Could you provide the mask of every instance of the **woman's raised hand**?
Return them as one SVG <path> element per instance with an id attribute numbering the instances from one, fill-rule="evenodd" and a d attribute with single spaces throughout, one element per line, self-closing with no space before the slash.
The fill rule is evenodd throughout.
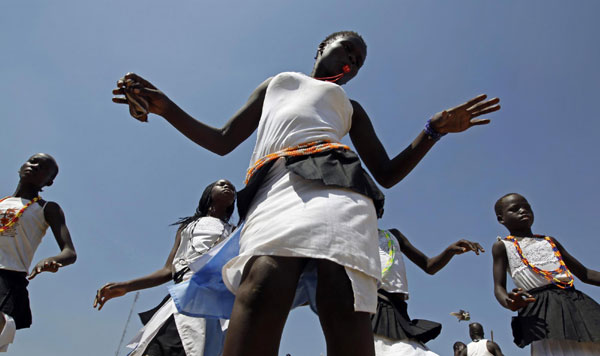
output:
<path id="1" fill-rule="evenodd" d="M 109 300 L 113 298 L 123 296 L 128 292 L 126 288 L 119 283 L 111 282 L 106 284 L 98 290 L 94 300 L 93 307 L 101 310 L 104 304 Z"/>
<path id="2" fill-rule="evenodd" d="M 116 103 L 130 105 L 130 114 L 140 121 L 147 121 L 147 114 L 152 113 L 159 115 L 163 115 L 172 103 L 167 96 L 148 81 L 134 73 L 128 73 L 117 81 L 117 88 L 112 91 L 113 95 L 112 101 Z M 139 110 L 141 106 L 147 112 L 143 113 L 144 110 Z"/>
<path id="3" fill-rule="evenodd" d="M 438 132 L 442 134 L 454 132 L 461 132 L 466 130 L 472 126 L 489 124 L 490 119 L 476 119 L 479 116 L 500 110 L 499 98 L 494 98 L 486 101 L 487 95 L 483 94 L 472 99 L 465 103 L 450 109 L 445 110 L 434 115 L 431 120 L 432 127 Z"/>
<path id="4" fill-rule="evenodd" d="M 449 248 L 454 254 L 461 254 L 470 251 L 474 251 L 478 256 L 480 252 L 482 253 L 486 251 L 483 248 L 479 243 L 470 241 L 463 239 L 460 240 L 450 245 Z"/>

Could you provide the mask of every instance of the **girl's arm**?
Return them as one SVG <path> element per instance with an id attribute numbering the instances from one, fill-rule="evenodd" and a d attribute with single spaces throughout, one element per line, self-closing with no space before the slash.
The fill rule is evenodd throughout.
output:
<path id="1" fill-rule="evenodd" d="M 360 104 L 351 100 L 354 110 L 350 132 L 351 139 L 359 155 L 378 183 L 387 188 L 391 187 L 403 179 L 420 161 L 435 143 L 423 130 L 412 143 L 394 158 L 390 159 L 374 130 L 368 116 Z M 433 129 L 442 134 L 453 132 L 462 132 L 473 126 L 490 123 L 490 119 L 475 119 L 479 116 L 499 110 L 498 99 L 485 100 L 486 95 L 481 95 L 463 104 L 436 114 L 431 118 L 431 125 Z"/>
<path id="2" fill-rule="evenodd" d="M 433 275 L 443 268 L 452 258 L 455 255 L 464 253 L 468 251 L 474 251 L 478 256 L 480 251 L 484 253 L 484 249 L 478 243 L 465 240 L 460 240 L 450 245 L 440 254 L 432 258 L 430 258 L 411 244 L 405 236 L 401 232 L 396 229 L 389 230 L 396 236 L 402 252 L 415 264 L 428 274 Z"/>
<path id="3" fill-rule="evenodd" d="M 493 263 L 494 293 L 499 303 L 504 307 L 513 311 L 518 310 L 535 300 L 530 294 L 525 292 L 520 288 L 513 289 L 509 294 L 506 289 L 506 273 L 508 265 L 508 262 L 505 245 L 500 241 L 496 241 L 492 247 Z"/>
<path id="4" fill-rule="evenodd" d="M 106 284 L 98 290 L 94 300 L 93 307 L 98 307 L 98 310 L 101 310 L 104 304 L 109 300 L 113 298 L 122 296 L 130 292 L 138 290 L 151 288 L 168 282 L 172 277 L 172 265 L 175 254 L 181 243 L 181 236 L 179 230 L 176 235 L 175 242 L 173 247 L 163 267 L 148 275 L 138 278 L 123 282 L 110 282 Z"/>
<path id="5" fill-rule="evenodd" d="M 568 252 L 556 239 L 552 238 L 562 256 L 565 263 L 568 269 L 583 282 L 589 284 L 600 286 L 600 272 L 590 269 L 586 267 Z"/>
<path id="6" fill-rule="evenodd" d="M 37 274 L 45 271 L 54 273 L 61 267 L 74 263 L 77 257 L 75 249 L 68 228 L 67 228 L 64 214 L 60 206 L 54 202 L 47 202 L 44 208 L 44 216 L 46 221 L 50 227 L 57 243 L 61 251 L 58 255 L 41 260 L 34 267 L 28 277 L 29 280 L 33 279 Z"/>
<path id="7" fill-rule="evenodd" d="M 117 83 L 118 88 L 112 91 L 114 95 L 124 95 L 126 90 L 141 97 L 148 102 L 148 111 L 163 117 L 180 132 L 197 144 L 219 155 L 224 155 L 232 151 L 255 131 L 260 120 L 264 98 L 270 78 L 265 81 L 256 88 L 244 106 L 236 112 L 222 128 L 214 128 L 199 121 L 190 116 L 147 80 L 133 73 L 129 73 Z M 128 104 L 127 98 L 115 97 L 112 102 Z M 124 83 L 128 81 L 134 83 L 127 87 Z"/>

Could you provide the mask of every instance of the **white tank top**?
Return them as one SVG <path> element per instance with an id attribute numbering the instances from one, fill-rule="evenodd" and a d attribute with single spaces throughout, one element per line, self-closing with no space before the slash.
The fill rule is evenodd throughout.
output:
<path id="1" fill-rule="evenodd" d="M 528 290 L 546 285 L 551 283 L 542 276 L 532 271 L 522 262 L 514 245 L 512 242 L 501 239 L 505 246 L 509 267 L 509 272 L 516 287 Z M 524 257 L 533 265 L 543 270 L 554 270 L 558 269 L 560 265 L 549 243 L 544 238 L 530 237 L 520 239 L 519 243 Z M 567 281 L 568 277 L 564 273 L 556 276 L 557 279 Z"/>
<path id="2" fill-rule="evenodd" d="M 493 356 L 493 354 L 488 351 L 487 346 L 487 339 L 480 339 L 482 340 L 474 341 L 472 342 L 467 345 L 467 356 Z"/>
<path id="3" fill-rule="evenodd" d="M 408 286 L 405 266 L 402 253 L 396 237 L 391 232 L 384 230 L 378 230 L 379 244 L 379 250 L 382 272 L 381 284 L 379 287 L 390 293 L 401 293 L 405 294 L 408 300 Z M 395 252 L 393 260 L 392 260 L 390 252 L 390 243 Z M 385 236 L 387 231 L 389 238 Z"/>
<path id="4" fill-rule="evenodd" d="M 301 73 L 285 72 L 279 74 L 272 78 L 267 88 L 257 133 L 257 141 L 250 162 L 250 166 L 265 155 L 304 143 L 327 140 L 333 142 L 338 142 L 350 131 L 353 108 L 343 89 L 336 84 L 315 79 Z"/>
<path id="5" fill-rule="evenodd" d="M 233 228 L 230 224 L 226 223 L 219 219 L 214 217 L 205 216 L 198 219 L 187 225 L 181 232 L 181 241 L 173 260 L 173 266 L 176 273 L 185 268 L 196 259 L 205 253 L 211 248 L 230 234 Z M 184 275 L 184 280 L 189 278 L 194 273 L 191 271 Z"/>
<path id="6" fill-rule="evenodd" d="M 44 208 L 37 202 L 30 205 L 16 223 L 8 229 L 0 233 L 0 269 L 10 270 L 22 272 L 28 272 L 35 253 L 48 227 L 47 223 L 44 216 Z M 30 202 L 28 199 L 17 197 L 10 197 L 0 202 L 0 225 L 4 225 L 13 219 L 20 209 Z"/>

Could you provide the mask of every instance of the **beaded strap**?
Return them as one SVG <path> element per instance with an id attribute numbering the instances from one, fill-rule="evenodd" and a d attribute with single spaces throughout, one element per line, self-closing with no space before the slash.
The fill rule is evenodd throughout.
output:
<path id="1" fill-rule="evenodd" d="M 389 232 L 386 230 L 380 230 L 378 231 L 383 232 L 385 237 L 386 237 L 388 248 L 388 253 L 389 257 L 385 265 L 382 270 L 382 277 L 389 271 L 393 264 L 395 258 L 396 250 L 394 247 L 392 239 L 390 236 Z"/>
<path id="2" fill-rule="evenodd" d="M 550 237 L 539 235 L 534 235 L 534 237 L 543 238 L 550 244 L 554 254 L 560 264 L 559 268 L 553 271 L 546 271 L 532 265 L 523 255 L 522 249 L 514 236 L 507 236 L 506 240 L 513 243 L 522 262 L 532 271 L 542 276 L 547 280 L 561 289 L 565 289 L 573 287 L 574 279 L 571 273 L 564 263 L 562 256 L 560 252 Z M 568 281 L 563 281 L 556 278 L 556 275 L 560 274 L 563 273 L 568 277 Z"/>
<path id="3" fill-rule="evenodd" d="M 34 203 L 41 199 L 39 195 L 32 200 L 20 209 L 16 215 L 7 223 L 0 227 L 0 233 L 1 233 L 7 230 L 13 226 L 19 219 L 27 208 Z M 0 202 L 4 201 L 5 200 L 11 196 L 8 196 L 0 200 Z"/>
<path id="4" fill-rule="evenodd" d="M 335 143 L 324 141 L 315 141 L 313 142 L 306 143 L 291 147 L 286 148 L 277 152 L 266 155 L 255 162 L 253 166 L 248 169 L 246 175 L 245 184 L 247 184 L 254 173 L 267 163 L 273 160 L 281 157 L 311 155 L 312 154 L 340 148 L 348 150 L 350 149 L 348 146 L 340 143 Z"/>

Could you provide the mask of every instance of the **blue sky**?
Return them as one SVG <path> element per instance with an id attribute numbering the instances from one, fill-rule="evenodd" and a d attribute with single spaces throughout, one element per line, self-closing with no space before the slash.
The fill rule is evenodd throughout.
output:
<path id="1" fill-rule="evenodd" d="M 501 97 L 502 110 L 490 116 L 492 124 L 443 138 L 405 180 L 386 192 L 386 212 L 379 225 L 401 229 L 418 248 L 433 256 L 459 237 L 478 241 L 488 250 L 483 256 L 461 255 L 433 277 L 409 265 L 410 316 L 443 322 L 442 334 L 428 345 L 441 355 L 450 355 L 453 342 L 468 339 L 466 323 L 459 323 L 448 314 L 463 307 L 490 332 L 507 355 L 527 355 L 512 344 L 510 325 L 511 312 L 500 307 L 493 296 L 490 247 L 497 236 L 506 233 L 496 221 L 492 207 L 498 197 L 513 190 L 528 197 L 536 215 L 534 232 L 554 235 L 587 267 L 598 268 L 598 181 L 597 136 L 600 130 L 595 103 L 600 90 L 598 2 L 530 1 L 387 1 L 367 2 L 321 1 L 129 1 L 80 2 L 5 1 L 0 4 L 0 116 L 2 124 L 0 188 L 6 196 L 16 188 L 18 166 L 34 152 L 54 154 L 61 168 L 57 181 L 42 196 L 62 205 L 79 255 L 78 262 L 55 275 L 41 274 L 29 286 L 35 322 L 31 329 L 19 331 L 10 355 L 108 355 L 116 352 L 134 294 L 109 301 L 99 313 L 91 307 L 95 290 L 106 282 L 130 279 L 153 271 L 163 265 L 176 233 L 169 224 L 193 211 L 204 186 L 221 177 L 228 178 L 240 189 L 254 142 L 254 135 L 226 157 L 215 156 L 187 140 L 156 115 L 145 125 L 129 117 L 126 107 L 110 103 L 111 91 L 117 79 L 130 70 L 145 76 L 193 116 L 217 127 L 223 124 L 265 78 L 286 70 L 310 73 L 317 44 L 330 32 L 348 28 L 362 33 L 368 45 L 367 61 L 359 74 L 344 89 L 365 108 L 389 154 L 394 156 L 412 141 L 432 114 L 463 102 L 480 93 Z M 326 349 L 316 317 L 307 309 L 292 312 L 282 340 L 281 354 L 317 356 Z M 135 312 L 153 308 L 166 293 L 166 286 L 141 292 Z M 37 252 L 36 260 L 58 253 L 50 232 Z M 599 289 L 576 281 L 577 287 L 598 300 Z M 141 324 L 134 317 L 126 330 L 128 340 Z"/>

